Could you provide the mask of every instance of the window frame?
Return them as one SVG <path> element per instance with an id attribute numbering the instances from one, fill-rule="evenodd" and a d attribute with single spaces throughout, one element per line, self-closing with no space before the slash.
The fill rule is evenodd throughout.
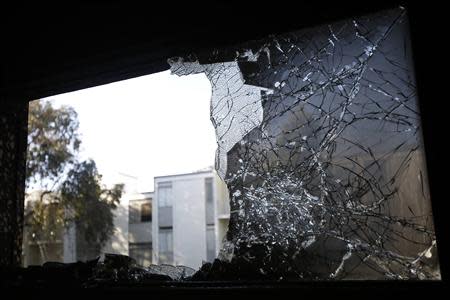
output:
<path id="1" fill-rule="evenodd" d="M 173 232 L 173 228 L 171 227 L 159 227 L 158 234 L 158 256 L 159 256 L 158 260 L 163 256 L 169 256 L 169 262 L 170 260 L 173 265 L 174 263 L 174 253 Z M 161 245 L 162 245 L 165 244 L 165 251 L 161 251 Z M 161 243 L 161 239 L 162 235 L 164 238 L 165 243 Z"/>
<path id="2" fill-rule="evenodd" d="M 424 142 L 430 189 L 433 203 L 432 203 L 434 219 L 438 244 L 438 252 L 445 253 L 444 249 L 448 249 L 444 234 L 448 224 L 448 219 L 444 213 L 443 204 L 433 200 L 444 194 L 443 189 L 444 185 L 439 186 L 443 181 L 438 176 L 435 171 L 440 169 L 440 162 L 435 158 L 438 148 L 434 142 L 430 142 L 433 130 L 433 111 L 439 110 L 423 99 L 428 99 L 430 94 L 430 80 L 425 78 L 427 73 L 423 71 L 427 69 L 426 64 L 427 55 L 420 48 L 420 44 L 425 38 L 419 34 L 419 26 L 410 22 L 412 45 L 414 56 L 414 67 L 416 71 L 419 99 L 419 105 L 422 112 L 421 121 L 423 125 L 423 130 Z M 436 287 L 443 287 L 448 273 L 448 259 L 440 255 L 441 269 L 443 279 L 439 282 L 358 282 L 354 283 L 334 282 L 325 282 L 314 283 L 314 282 L 282 284 L 274 282 L 267 285 L 258 284 L 254 285 L 246 283 L 245 292 L 254 291 L 262 288 L 267 291 L 267 286 L 273 291 L 282 286 L 286 287 L 285 291 L 291 289 L 317 293 L 324 287 L 330 288 L 330 291 L 343 291 L 347 292 L 355 288 L 368 288 L 374 291 L 379 289 L 394 288 L 400 292 L 410 291 L 412 295 L 418 291 L 423 291 L 423 288 Z M 147 66 L 136 72 L 136 66 L 130 66 L 126 75 L 117 70 L 111 74 L 103 75 L 103 78 L 109 77 L 108 82 L 112 77 L 113 81 L 139 76 L 137 74 L 150 74 L 156 72 L 156 68 Z M 65 92 L 73 91 L 100 84 L 99 82 L 91 79 L 80 83 L 65 86 Z M 59 90 L 51 87 L 44 91 L 38 89 L 37 95 L 42 94 L 53 94 L 57 90 L 61 93 L 61 87 Z M 218 283 L 204 283 L 203 286 L 209 288 L 208 292 L 214 292 L 214 286 L 218 287 L 222 285 Z M 414 12 L 414 17 L 420 16 L 420 10 L 416 6 Z M 408 10 L 409 18 L 412 19 L 411 10 Z M 415 6 L 407 4 L 407 9 Z M 13 99 L 23 97 L 19 95 Z M 161 62 L 154 64 L 160 66 Z M 234 285 L 229 282 L 227 286 Z M 316 22 L 321 22 L 319 17 Z"/>
<path id="3" fill-rule="evenodd" d="M 159 182 L 157 186 L 157 196 L 158 208 L 166 208 L 173 207 L 172 190 L 172 182 Z M 161 197 L 161 190 L 164 190 L 164 197 Z"/>

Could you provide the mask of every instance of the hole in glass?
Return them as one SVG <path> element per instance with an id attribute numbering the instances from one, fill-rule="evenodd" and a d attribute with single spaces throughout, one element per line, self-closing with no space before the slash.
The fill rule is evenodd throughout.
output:
<path id="1" fill-rule="evenodd" d="M 26 212 L 23 248 L 23 266 L 39 265 L 49 261 L 68 263 L 91 260 L 106 253 L 128 255 L 140 266 L 167 264 L 186 267 L 185 274 L 191 274 L 206 261 L 211 261 L 216 257 L 227 229 L 229 214 L 227 189 L 214 170 L 215 136 L 209 116 L 211 85 L 202 74 L 189 78 L 178 78 L 167 71 L 155 74 L 30 102 L 28 148 Z"/>

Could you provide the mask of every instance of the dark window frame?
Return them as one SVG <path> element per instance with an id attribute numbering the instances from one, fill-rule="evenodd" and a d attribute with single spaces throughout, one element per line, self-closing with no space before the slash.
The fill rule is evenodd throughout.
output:
<path id="1" fill-rule="evenodd" d="M 431 50 L 424 50 L 428 41 L 426 35 L 421 26 L 431 30 L 431 26 L 425 26 L 427 21 L 421 17 L 423 7 L 401 1 L 396 1 L 388 6 L 403 4 L 408 10 L 409 19 L 415 21 L 410 23 L 413 52 L 419 98 L 419 104 L 422 114 L 422 122 L 430 189 L 432 197 L 432 203 L 439 253 L 447 253 L 448 245 L 445 239 L 447 226 L 449 221 L 445 214 L 444 203 L 436 201 L 445 195 L 443 189 L 445 185 L 443 180 L 437 173 L 442 168 L 439 159 L 444 157 L 438 153 L 445 147 L 437 141 L 432 141 L 430 136 L 435 136 L 440 124 L 443 125 L 443 119 L 439 120 L 434 114 L 439 114 L 439 108 L 426 99 L 432 99 L 436 94 L 434 81 L 426 76 L 433 67 L 428 65 L 427 61 Z M 132 59 L 132 51 L 124 51 L 121 57 L 125 58 L 125 71 L 121 70 L 123 64 L 113 60 L 106 63 L 113 71 L 105 72 L 99 72 L 85 79 L 81 79 L 83 72 L 76 69 L 72 73 L 68 82 L 63 84 L 64 78 L 57 77 L 44 79 L 22 92 L 16 88 L 6 89 L 5 96 L 12 101 L 32 100 L 38 98 L 86 88 L 112 82 L 157 72 L 167 68 L 164 62 L 159 59 L 154 60 L 150 63 L 138 65 L 143 62 Z M 273 282 L 264 284 L 258 283 L 239 283 L 238 286 L 244 286 L 245 293 L 277 293 L 281 290 L 288 293 L 293 290 L 300 291 L 306 295 L 316 295 L 326 286 L 329 293 L 342 292 L 347 293 L 356 289 L 366 288 L 370 291 L 362 291 L 362 295 L 375 291 L 388 294 L 393 290 L 399 295 L 407 292 L 413 294 L 421 293 L 428 295 L 424 288 L 436 287 L 441 288 L 445 286 L 448 273 L 448 258 L 440 254 L 441 269 L 443 280 L 439 282 L 311 282 L 279 283 Z M 232 287 L 237 283 L 213 283 L 201 283 L 202 289 L 196 289 L 194 284 L 194 293 L 211 294 L 218 291 L 223 291 L 223 286 L 231 287 L 225 294 L 235 291 Z M 317 18 L 307 17 L 311 24 L 302 24 L 296 27 L 291 23 L 291 29 L 309 26 L 315 23 L 323 23 L 326 19 L 325 15 L 333 10 L 329 9 L 324 12 L 311 10 L 318 14 L 311 13 Z M 175 294 L 186 290 L 181 283 L 172 285 L 181 289 L 170 292 Z M 168 289 L 163 287 L 149 288 L 161 293 L 168 293 Z M 361 14 L 361 8 L 348 11 L 350 15 Z M 383 8 L 372 3 L 371 8 L 374 12 Z M 334 18 L 344 18 L 337 11 Z M 138 49 L 145 50 L 145 47 L 137 46 Z M 442 8 L 436 7 L 434 12 Z M 125 287 L 126 292 L 129 288 Z"/>

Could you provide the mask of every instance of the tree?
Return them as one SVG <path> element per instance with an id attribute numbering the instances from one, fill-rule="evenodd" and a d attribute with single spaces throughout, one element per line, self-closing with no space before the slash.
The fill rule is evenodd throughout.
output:
<path id="1" fill-rule="evenodd" d="M 106 189 L 100 185 L 101 180 L 101 176 L 98 172 L 94 160 L 90 160 L 75 164 L 73 169 L 69 171 L 67 178 L 61 186 L 61 197 L 63 205 L 72 209 L 73 213 L 72 217 L 76 224 L 76 227 L 79 233 L 83 234 L 85 242 L 93 248 L 96 253 L 100 252 L 101 248 L 108 240 L 114 231 L 114 227 L 112 210 L 116 208 L 123 191 L 123 184 L 117 184 L 111 189 Z"/>
<path id="2" fill-rule="evenodd" d="M 106 188 L 101 182 L 102 177 L 98 172 L 94 160 L 80 161 L 78 157 L 81 142 L 78 131 L 79 125 L 77 113 L 73 108 L 66 106 L 55 108 L 49 101 L 32 101 L 29 106 L 28 135 L 27 172 L 26 181 L 27 189 L 39 188 L 38 200 L 31 203 L 26 216 L 26 225 L 30 228 L 28 238 L 38 242 L 43 260 L 47 259 L 45 244 L 39 241 L 53 241 L 60 235 L 63 229 L 75 222 L 78 234 L 82 236 L 85 242 L 95 249 L 95 255 L 99 254 L 101 249 L 114 232 L 113 215 L 113 210 L 117 207 L 123 191 L 124 184 L 117 184 L 110 189 Z"/>
<path id="3" fill-rule="evenodd" d="M 78 133 L 79 124 L 77 114 L 73 108 L 65 106 L 56 109 L 47 101 L 32 101 L 29 106 L 28 129 L 28 146 L 26 170 L 27 186 L 39 183 L 41 188 L 49 188 L 49 183 L 55 186 L 63 179 L 62 173 L 75 162 L 76 156 L 81 143 Z"/>

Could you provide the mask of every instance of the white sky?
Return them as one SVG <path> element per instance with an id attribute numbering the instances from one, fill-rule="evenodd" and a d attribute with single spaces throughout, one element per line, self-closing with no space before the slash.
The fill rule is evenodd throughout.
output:
<path id="1" fill-rule="evenodd" d="M 90 158 L 94 159 L 106 185 L 110 185 L 128 179 L 118 173 L 123 173 L 138 177 L 137 181 L 132 179 L 129 183 L 135 182 L 138 192 L 153 191 L 153 177 L 157 176 L 191 172 L 214 165 L 216 145 L 214 129 L 210 121 L 210 109 L 211 85 L 204 74 L 179 77 L 175 75 L 170 75 L 170 71 L 163 72 L 46 98 L 52 101 L 55 106 L 70 105 L 77 111 L 80 123 L 82 159 Z"/>

